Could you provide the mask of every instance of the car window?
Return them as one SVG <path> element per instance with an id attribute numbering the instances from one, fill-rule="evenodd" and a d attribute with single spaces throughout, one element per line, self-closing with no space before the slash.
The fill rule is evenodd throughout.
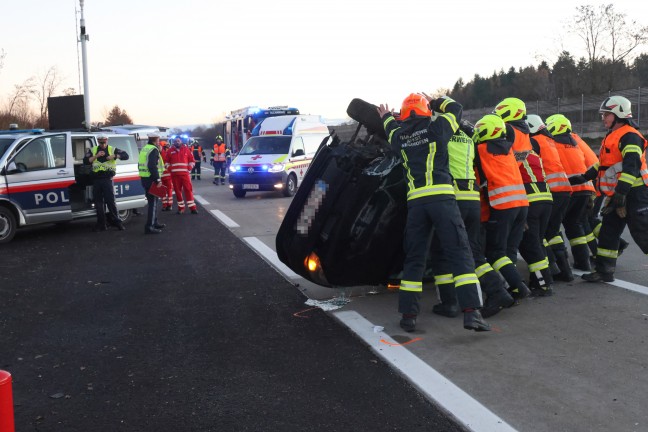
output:
<path id="1" fill-rule="evenodd" d="M 134 137 L 130 135 L 126 136 L 109 136 L 108 144 L 114 148 L 124 151 L 128 154 L 129 158 L 128 160 L 124 160 L 118 159 L 116 164 L 122 164 L 137 163 L 139 152 L 136 141 Z"/>
<path id="2" fill-rule="evenodd" d="M 55 168 L 53 158 L 48 157 L 49 137 L 44 137 L 42 138 L 38 138 L 26 144 L 17 154 L 14 159 L 17 167 L 20 171 L 34 171 Z"/>
<path id="3" fill-rule="evenodd" d="M 10 145 L 14 142 L 14 138 L 0 138 L 0 157 L 2 157 L 6 152 Z"/>
<path id="4" fill-rule="evenodd" d="M 59 135 L 51 138 L 50 141 L 51 150 L 54 161 L 54 167 L 58 168 L 65 167 L 66 163 L 66 148 L 67 150 L 66 141 L 66 135 Z"/>
<path id="5" fill-rule="evenodd" d="M 241 155 L 275 154 L 287 154 L 290 148 L 291 138 L 290 136 L 266 136 L 262 137 L 253 137 L 249 139 L 239 153 Z"/>
<path id="6" fill-rule="evenodd" d="M 303 151 L 302 152 L 302 156 L 306 154 L 302 137 L 296 137 L 293 139 L 292 148 L 292 153 L 293 155 L 299 150 Z"/>

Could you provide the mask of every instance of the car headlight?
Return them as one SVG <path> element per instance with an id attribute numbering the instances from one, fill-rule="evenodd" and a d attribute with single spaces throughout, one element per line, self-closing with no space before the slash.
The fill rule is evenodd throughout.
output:
<path id="1" fill-rule="evenodd" d="M 238 171 L 240 167 L 237 165 L 230 165 L 230 169 L 229 167 L 230 172 L 234 172 L 233 173 Z"/>
<path id="2" fill-rule="evenodd" d="M 275 164 L 271 165 L 268 169 L 268 173 L 269 172 L 275 173 L 284 171 L 285 167 L 285 164 L 278 163 L 280 164 Z"/>

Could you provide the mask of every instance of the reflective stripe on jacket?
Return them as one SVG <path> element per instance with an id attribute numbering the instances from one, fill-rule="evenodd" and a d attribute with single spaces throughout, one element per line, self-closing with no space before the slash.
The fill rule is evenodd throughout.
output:
<path id="1" fill-rule="evenodd" d="M 494 208 L 500 210 L 517 207 L 528 206 L 528 202 L 526 193 L 517 161 L 513 153 L 512 149 L 506 154 L 493 154 L 487 151 L 487 143 L 479 143 L 477 147 L 481 169 L 486 178 L 484 179 L 487 183 L 489 205 Z"/>
<path id="2" fill-rule="evenodd" d="M 157 150 L 157 146 L 150 144 L 146 144 L 140 152 L 138 162 L 138 168 L 140 177 L 145 178 L 151 177 L 151 173 L 148 166 L 150 153 L 155 150 Z M 164 165 L 160 156 L 157 163 L 158 172 L 158 176 L 161 176 L 164 170 Z"/>
<path id="3" fill-rule="evenodd" d="M 584 150 L 575 139 L 568 134 L 554 135 L 555 146 L 566 174 L 570 177 L 583 174 L 588 170 Z M 585 191 L 594 192 L 595 190 L 592 181 L 585 182 L 587 183 L 572 186 L 572 192 L 580 192 Z M 585 144 L 585 146 L 590 147 Z"/>
<path id="4" fill-rule="evenodd" d="M 106 171 L 110 171 L 114 173 L 116 172 L 116 159 L 108 160 L 104 162 L 100 162 L 96 157 L 92 164 L 92 168 L 93 172 L 97 173 Z M 108 157 L 114 153 L 114 148 L 108 144 L 106 151 Z M 91 149 L 92 154 L 95 158 L 100 147 L 96 146 Z"/>
<path id="5" fill-rule="evenodd" d="M 610 132 L 603 140 L 600 151 L 600 163 L 598 177 L 598 186 L 601 192 L 609 196 L 613 195 L 618 182 L 622 181 L 627 183 L 632 187 L 648 185 L 648 170 L 645 157 L 646 140 L 636 129 L 626 124 Z M 632 173 L 627 173 L 623 172 L 623 158 L 628 152 L 639 153 L 641 162 L 639 176 L 636 176 Z M 640 136 L 643 141 L 643 149 L 636 145 L 628 145 L 624 147 L 623 152 L 620 148 L 620 144 L 622 137 L 629 133 L 634 133 Z"/>
<path id="6" fill-rule="evenodd" d="M 551 192 L 571 192 L 572 189 L 556 148 L 554 140 L 548 136 L 540 134 L 536 134 L 530 138 L 537 143 L 539 148 L 539 152 L 545 173 L 545 180 Z"/>

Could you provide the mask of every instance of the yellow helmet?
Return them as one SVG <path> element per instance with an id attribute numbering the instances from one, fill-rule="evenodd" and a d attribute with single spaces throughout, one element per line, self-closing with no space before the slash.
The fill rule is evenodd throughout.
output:
<path id="1" fill-rule="evenodd" d="M 506 136 L 506 126 L 502 118 L 493 114 L 487 114 L 480 119 L 474 126 L 474 130 L 475 132 L 472 138 L 475 143 L 479 143 L 496 139 Z"/>
<path id="2" fill-rule="evenodd" d="M 572 126 L 570 120 L 562 114 L 555 114 L 546 118 L 546 125 L 549 132 L 553 135 L 560 135 L 568 133 L 572 131 Z"/>
<path id="3" fill-rule="evenodd" d="M 497 104 L 493 112 L 495 114 L 502 118 L 504 122 L 508 122 L 516 120 L 524 120 L 526 116 L 526 107 L 525 103 L 521 100 L 513 97 L 503 99 L 499 104 Z"/>

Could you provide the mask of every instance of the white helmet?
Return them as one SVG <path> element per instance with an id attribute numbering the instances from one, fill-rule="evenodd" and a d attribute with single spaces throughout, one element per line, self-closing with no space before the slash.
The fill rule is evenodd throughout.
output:
<path id="1" fill-rule="evenodd" d="M 628 119 L 632 118 L 631 107 L 631 102 L 626 98 L 622 96 L 614 95 L 616 96 L 611 96 L 605 99 L 601 105 L 599 111 L 601 113 L 610 112 L 616 115 L 620 119 Z"/>
<path id="2" fill-rule="evenodd" d="M 534 134 L 541 130 L 546 128 L 546 126 L 539 115 L 533 114 L 528 114 L 526 120 L 526 122 L 529 128 L 530 132 Z"/>

